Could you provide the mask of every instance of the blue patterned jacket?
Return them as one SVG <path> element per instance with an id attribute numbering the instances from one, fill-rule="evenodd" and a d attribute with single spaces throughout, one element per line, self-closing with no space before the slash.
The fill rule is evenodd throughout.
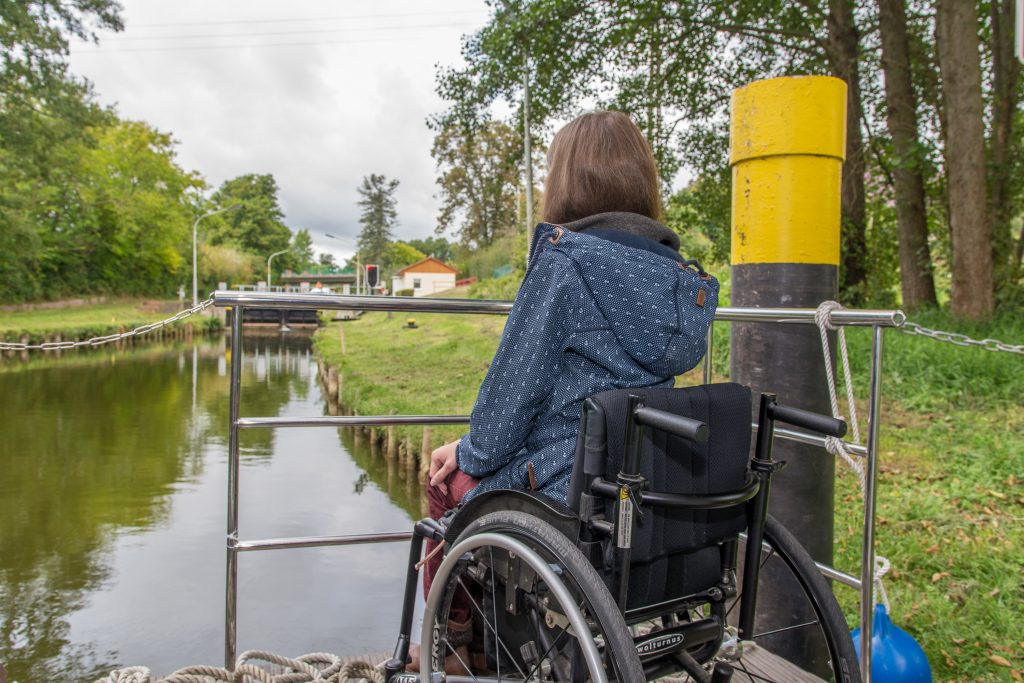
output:
<path id="1" fill-rule="evenodd" d="M 528 489 L 527 464 L 532 463 L 538 491 L 562 503 L 566 498 L 583 399 L 605 390 L 634 387 L 672 387 L 674 376 L 693 368 L 705 354 L 706 335 L 717 305 L 719 284 L 714 278 L 702 279 L 697 271 L 668 256 L 583 233 L 576 233 L 543 223 L 535 231 L 531 260 L 472 412 L 469 432 L 458 442 L 457 460 L 460 470 L 483 480 L 464 500 L 485 491 L 502 488 Z"/>

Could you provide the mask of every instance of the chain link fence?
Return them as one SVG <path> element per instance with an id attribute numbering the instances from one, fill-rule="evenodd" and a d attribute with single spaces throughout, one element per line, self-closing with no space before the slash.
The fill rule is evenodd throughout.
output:
<path id="1" fill-rule="evenodd" d="M 146 334 L 187 318 L 208 308 L 213 304 L 213 298 L 201 302 L 195 306 L 181 311 L 170 318 L 138 327 L 129 331 L 90 338 L 85 340 L 48 342 L 38 344 L 7 342 L 0 341 L 0 351 L 23 351 L 36 350 L 47 351 L 72 349 L 82 347 L 94 347 Z"/>

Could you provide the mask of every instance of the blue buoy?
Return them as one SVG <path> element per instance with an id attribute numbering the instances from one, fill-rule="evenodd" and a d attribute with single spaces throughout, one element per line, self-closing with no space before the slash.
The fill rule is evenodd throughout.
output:
<path id="1" fill-rule="evenodd" d="M 924 651 L 914 638 L 906 632 L 892 623 L 883 604 L 877 604 L 874 610 L 872 637 L 872 680 L 878 683 L 932 683 L 933 679 L 930 667 Z M 855 648 L 859 658 L 860 652 L 860 627 L 852 632 Z"/>

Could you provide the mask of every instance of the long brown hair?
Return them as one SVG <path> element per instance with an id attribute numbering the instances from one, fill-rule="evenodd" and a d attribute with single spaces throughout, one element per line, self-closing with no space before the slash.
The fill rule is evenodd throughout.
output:
<path id="1" fill-rule="evenodd" d="M 563 127 L 554 137 L 547 154 L 548 167 L 544 197 L 544 222 L 561 224 L 604 212 L 632 212 L 658 220 L 661 209 L 657 170 L 649 145 L 635 123 L 624 112 L 600 111 L 582 115 Z"/>

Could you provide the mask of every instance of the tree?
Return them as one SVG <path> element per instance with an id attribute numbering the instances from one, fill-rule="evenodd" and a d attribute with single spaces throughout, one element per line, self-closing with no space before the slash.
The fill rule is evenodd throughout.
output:
<path id="1" fill-rule="evenodd" d="M 1006 289 L 1018 275 L 1024 250 L 1024 227 L 1014 250 L 1010 222 L 1019 211 L 1017 200 L 1022 190 L 1021 143 L 1021 119 L 1018 108 L 1021 101 L 1022 67 L 1014 53 L 1014 31 L 1015 7 L 1014 0 L 989 0 L 989 7 L 992 79 L 991 116 L 991 132 L 988 146 L 989 158 L 989 216 L 992 228 L 992 243 L 997 290 Z"/>
<path id="2" fill-rule="evenodd" d="M 954 314 L 977 319 L 990 315 L 993 309 L 993 276 L 990 226 L 987 219 L 983 116 L 977 9 L 975 3 L 961 0 L 936 0 L 936 31 L 945 123 L 945 147 L 950 227 L 953 249 L 951 309 Z"/>
<path id="3" fill-rule="evenodd" d="M 387 251 L 387 256 L 381 264 L 385 271 L 392 273 L 414 263 L 426 258 L 425 254 L 408 243 L 399 241 L 389 243 Z"/>
<path id="4" fill-rule="evenodd" d="M 899 233 L 899 256 L 903 305 L 910 310 L 937 303 L 929 245 L 922 155 L 920 150 L 916 99 L 912 79 L 909 40 L 904 0 L 878 0 L 882 69 L 884 74 L 886 98 L 886 120 L 893 147 L 893 181 Z"/>
<path id="5" fill-rule="evenodd" d="M 64 205 L 73 200 L 76 161 L 71 149 L 92 142 L 88 130 L 109 120 L 111 116 L 93 103 L 88 82 L 71 77 L 66 64 L 69 38 L 95 39 L 94 28 L 121 30 L 120 5 L 113 0 L 27 0 L 0 3 L 0 196 L 0 289 L 8 302 L 29 299 L 53 293 L 55 283 L 43 283 L 40 272 L 47 248 L 43 241 L 56 216 L 64 215 Z"/>
<path id="6" fill-rule="evenodd" d="M 301 229 L 293 234 L 290 249 L 288 266 L 294 270 L 300 272 L 308 270 L 314 263 L 314 253 L 311 236 L 307 229 Z"/>
<path id="7" fill-rule="evenodd" d="M 43 272 L 47 280 L 69 279 L 88 284 L 86 288 L 134 294 L 164 293 L 172 291 L 190 266 L 183 257 L 189 244 L 193 213 L 192 196 L 204 185 L 197 174 L 184 171 L 175 163 L 174 142 L 169 134 L 159 132 L 143 122 L 121 121 L 94 131 L 95 147 L 83 147 L 78 151 L 79 167 L 75 201 L 44 240 L 48 246 Z"/>
<path id="8" fill-rule="evenodd" d="M 454 252 L 452 244 L 442 237 L 430 237 L 423 239 L 406 240 L 408 244 L 421 252 L 425 255 L 431 256 L 445 262 L 451 261 L 454 257 Z"/>
<path id="9" fill-rule="evenodd" d="M 479 126 L 470 126 L 454 123 L 443 126 L 434 139 L 432 154 L 441 173 L 437 181 L 442 202 L 437 229 L 438 235 L 451 229 L 464 244 L 489 245 L 497 235 L 515 230 L 517 221 L 517 191 L 519 184 L 519 161 L 522 150 L 521 138 L 510 126 L 497 121 L 488 121 Z"/>
<path id="10" fill-rule="evenodd" d="M 319 255 L 318 263 L 321 267 L 332 268 L 339 268 L 335 258 L 331 253 L 324 252 Z"/>
<path id="11" fill-rule="evenodd" d="M 222 214 L 211 219 L 206 229 L 210 243 L 231 245 L 264 258 L 276 251 L 288 249 L 292 234 L 283 221 L 283 212 L 280 207 L 278 197 L 279 187 L 271 174 L 246 174 L 224 182 L 211 198 L 216 207 L 227 208 L 238 204 L 238 209 Z"/>
<path id="12" fill-rule="evenodd" d="M 362 184 L 357 190 L 360 196 L 357 204 L 362 210 L 360 221 L 362 228 L 357 242 L 358 250 L 362 257 L 364 263 L 382 263 L 386 259 L 388 244 L 393 238 L 393 230 L 397 225 L 397 201 L 394 194 L 400 182 L 396 179 L 388 180 L 384 175 L 372 174 L 363 178 Z"/>
<path id="13" fill-rule="evenodd" d="M 565 118 L 576 103 L 592 99 L 623 108 L 634 116 L 654 147 L 662 180 L 669 183 L 681 163 L 694 164 L 699 174 L 717 174 L 726 164 L 725 124 L 726 92 L 759 77 L 828 72 L 846 80 L 850 91 L 847 156 L 843 179 L 845 261 L 843 270 L 845 290 L 857 293 L 865 279 L 864 218 L 864 156 L 858 55 L 861 43 L 852 0 L 806 0 L 802 2 L 658 1 L 593 3 L 582 0 L 511 0 L 496 6 L 490 22 L 464 43 L 465 68 L 441 72 L 438 92 L 454 104 L 443 121 L 477 120 L 497 97 L 518 101 L 518 88 L 529 57 L 531 86 L 531 112 L 540 123 L 555 117 Z"/>

